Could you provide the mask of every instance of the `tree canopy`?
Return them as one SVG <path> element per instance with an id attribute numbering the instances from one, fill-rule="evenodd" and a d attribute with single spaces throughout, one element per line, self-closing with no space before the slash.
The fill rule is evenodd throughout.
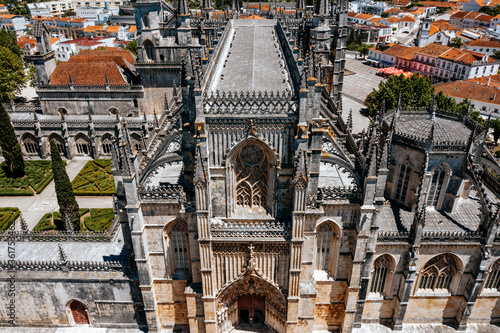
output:
<path id="1" fill-rule="evenodd" d="M 17 38 L 15 33 L 2 28 L 1 30 L 0 28 L 0 46 L 8 48 L 8 49 L 16 55 L 20 56 L 21 54 L 21 49 L 17 42 Z"/>
<path id="2" fill-rule="evenodd" d="M 0 101 L 6 101 L 17 93 L 19 93 L 26 84 L 27 78 L 24 71 L 24 67 L 21 58 L 5 47 L 0 46 Z"/>
<path id="3" fill-rule="evenodd" d="M 5 171 L 9 177 L 19 178 L 25 176 L 25 167 L 21 148 L 7 112 L 4 108 L 2 103 L 0 103 L 0 144 L 7 168 Z"/>
<path id="4" fill-rule="evenodd" d="M 432 85 L 431 81 L 426 77 L 416 74 L 406 79 L 403 75 L 395 76 L 391 76 L 386 80 L 379 83 L 378 89 L 375 89 L 366 97 L 365 104 L 368 108 L 368 115 L 373 116 L 381 109 L 383 100 L 385 103 L 385 110 L 389 110 L 394 109 L 397 105 L 400 92 L 401 94 L 401 106 L 408 107 L 417 107 L 424 108 L 430 106 L 435 89 Z M 469 102 L 466 98 L 462 102 L 458 103 L 452 98 L 445 95 L 440 90 L 435 96 L 435 108 L 462 114 L 466 113 Z"/>
<path id="5" fill-rule="evenodd" d="M 138 52 L 137 47 L 137 42 L 134 40 L 127 44 L 127 47 L 126 45 L 125 50 L 129 50 L 131 52 L 135 55 L 137 56 Z"/>
<path id="6" fill-rule="evenodd" d="M 72 186 L 66 171 L 64 162 L 63 162 L 58 148 L 54 141 L 50 141 L 50 147 L 52 163 L 52 168 L 54 176 L 55 189 L 60 211 L 63 217 L 68 216 L 73 224 L 73 228 L 76 232 L 80 230 L 79 213 L 79 206 L 75 198 Z"/>
<path id="7" fill-rule="evenodd" d="M 460 48 L 463 44 L 463 42 L 461 38 L 459 37 L 454 37 L 450 42 L 450 46 L 457 48 Z"/>

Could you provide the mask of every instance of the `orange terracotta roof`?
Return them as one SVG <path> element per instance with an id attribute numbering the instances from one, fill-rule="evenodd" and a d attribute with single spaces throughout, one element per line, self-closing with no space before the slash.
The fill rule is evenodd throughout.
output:
<path id="1" fill-rule="evenodd" d="M 104 26 L 101 25 L 93 26 L 90 25 L 84 28 L 84 32 L 88 32 L 99 31 L 103 30 Z"/>
<path id="2" fill-rule="evenodd" d="M 399 22 L 399 19 L 396 17 L 388 17 L 390 18 L 386 18 L 385 21 L 387 21 L 389 24 Z"/>
<path id="3" fill-rule="evenodd" d="M 454 3 L 448 2 L 430 1 L 419 1 L 422 5 L 427 6 L 437 7 L 444 8 L 461 7 L 460 5 Z"/>
<path id="4" fill-rule="evenodd" d="M 29 48 L 33 48 L 37 43 L 36 38 L 33 37 L 33 36 L 25 35 L 27 36 L 22 36 L 18 37 L 17 42 L 20 48 L 25 48 L 25 44 L 29 44 Z"/>
<path id="5" fill-rule="evenodd" d="M 354 17 L 352 18 L 357 17 L 355 16 L 359 13 L 353 12 L 348 12 L 348 17 Z"/>
<path id="6" fill-rule="evenodd" d="M 131 52 L 127 50 L 81 50 L 78 55 L 69 59 L 77 58 L 81 56 L 95 57 L 106 58 L 117 62 L 119 66 L 123 67 L 123 63 L 118 63 L 116 58 L 118 57 L 124 59 L 133 66 L 135 63 L 135 58 Z"/>
<path id="7" fill-rule="evenodd" d="M 71 18 L 67 17 L 63 17 L 59 18 L 55 21 L 62 22 L 66 22 L 71 21 Z"/>
<path id="8" fill-rule="evenodd" d="M 106 31 L 109 32 L 118 32 L 121 26 L 109 26 Z"/>
<path id="9" fill-rule="evenodd" d="M 484 103 L 500 104 L 500 90 L 498 87 L 490 85 L 491 86 L 480 84 L 470 81 L 478 79 L 473 79 L 465 81 L 459 81 L 442 83 L 434 85 L 436 92 L 442 91 L 444 95 L 450 96 L 477 101 L 486 102 Z"/>
<path id="10" fill-rule="evenodd" d="M 392 13 L 401 11 L 401 9 L 397 8 L 391 8 L 385 11 L 385 12 L 390 14 Z"/>
<path id="11" fill-rule="evenodd" d="M 431 43 L 422 48 L 417 52 L 427 55 L 432 56 L 436 56 L 436 57 L 444 53 L 450 49 L 452 47 L 444 46 L 445 45 Z"/>
<path id="12" fill-rule="evenodd" d="M 256 15 L 252 15 L 245 18 L 246 19 L 263 19 L 265 18 Z"/>
<path id="13" fill-rule="evenodd" d="M 57 38 L 50 37 L 50 44 L 52 45 L 61 39 Z"/>
<path id="14" fill-rule="evenodd" d="M 467 46 L 476 47 L 483 47 L 500 48 L 500 42 L 496 41 L 480 39 L 477 40 L 469 42 L 466 43 Z"/>
<path id="15" fill-rule="evenodd" d="M 413 17 L 408 15 L 406 16 L 405 16 L 399 19 L 400 22 L 416 22 L 416 19 Z"/>
<path id="16" fill-rule="evenodd" d="M 434 21 L 431 25 L 429 35 L 433 36 L 432 35 L 439 31 L 457 31 L 461 30 L 449 24 L 448 21 L 442 20 L 436 20 L 438 21 Z"/>
<path id="17" fill-rule="evenodd" d="M 465 80 L 465 81 L 470 82 L 479 83 L 477 84 L 493 86 L 499 88 L 500 88 L 500 74 L 498 74 L 494 75 L 481 77 Z"/>
<path id="18" fill-rule="evenodd" d="M 58 19 L 57 17 L 47 17 L 42 20 L 46 21 L 54 21 Z"/>
<path id="19" fill-rule="evenodd" d="M 459 50 L 453 48 L 439 56 L 439 58 L 450 60 L 455 62 L 464 64 L 469 65 L 476 61 L 481 61 L 485 55 L 480 53 L 463 50 Z M 496 62 L 492 59 L 488 59 L 488 62 Z"/>
<path id="20" fill-rule="evenodd" d="M 16 17 L 18 15 L 3 14 L 5 15 L 0 15 L 0 18 L 9 19 Z"/>
<path id="21" fill-rule="evenodd" d="M 81 23 L 87 20 L 88 19 L 79 18 L 75 18 L 71 20 L 71 23 Z"/>
<path id="22" fill-rule="evenodd" d="M 74 85 L 89 86 L 102 86 L 106 84 L 106 78 L 110 85 L 116 85 L 123 86 L 127 84 L 118 66 L 113 61 L 101 62 L 61 62 L 52 73 L 51 80 L 52 85 L 70 85 L 70 76 Z"/>
<path id="23" fill-rule="evenodd" d="M 488 21 L 488 22 L 493 20 L 493 17 L 489 15 L 482 14 L 478 16 L 474 19 L 478 20 L 483 21 Z"/>
<path id="24" fill-rule="evenodd" d="M 363 14 L 357 14 L 355 18 L 366 20 L 367 20 L 373 17 L 373 15 Z"/>
<path id="25" fill-rule="evenodd" d="M 136 25 L 132 25 L 131 27 L 130 25 L 129 32 L 131 32 L 137 31 Z"/>
<path id="26" fill-rule="evenodd" d="M 379 21 L 382 20 L 382 18 L 378 17 L 373 17 L 368 20 L 368 21 L 377 23 L 381 22 Z"/>

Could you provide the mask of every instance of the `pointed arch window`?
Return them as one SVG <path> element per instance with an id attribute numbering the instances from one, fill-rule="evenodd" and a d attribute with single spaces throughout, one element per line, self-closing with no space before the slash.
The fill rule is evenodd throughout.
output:
<path id="1" fill-rule="evenodd" d="M 253 142 L 244 146 L 239 152 L 237 156 L 235 165 L 236 181 L 236 205 L 242 207 L 255 208 L 259 207 L 264 208 L 268 208 L 268 180 L 269 162 L 268 158 L 261 147 Z"/>
<path id="2" fill-rule="evenodd" d="M 398 178 L 396 190 L 395 199 L 402 202 L 405 202 L 410 183 L 410 177 L 413 172 L 413 168 L 408 158 L 406 158 L 400 165 L 399 175 Z"/>
<path id="3" fill-rule="evenodd" d="M 155 48 L 153 44 L 150 40 L 146 40 L 144 43 L 145 52 L 146 54 L 147 60 L 154 61 L 156 60 L 156 55 Z"/>
<path id="4" fill-rule="evenodd" d="M 425 266 L 421 273 L 419 289 L 442 290 L 449 290 L 454 276 L 457 274 L 457 261 L 453 255 L 449 254 L 442 254 L 430 259 Z"/>
<path id="5" fill-rule="evenodd" d="M 333 275 L 335 265 L 333 255 L 337 252 L 338 236 L 334 227 L 331 223 L 325 222 L 319 226 L 317 230 L 316 245 L 316 250 L 315 269 L 325 271 Z"/>
<path id="6" fill-rule="evenodd" d="M 492 289 L 500 289 L 500 262 L 496 261 L 492 266 L 489 273 L 486 283 L 485 288 Z"/>
<path id="7" fill-rule="evenodd" d="M 429 192 L 427 199 L 427 207 L 437 207 L 439 203 L 439 199 L 441 195 L 443 189 L 447 190 L 444 188 L 447 170 L 444 164 L 440 164 L 434 171 L 431 182 Z"/>
<path id="8" fill-rule="evenodd" d="M 146 29 L 148 29 L 150 24 L 149 21 L 149 19 L 148 14 L 144 14 L 142 17 L 143 24 L 143 28 Z"/>
<path id="9" fill-rule="evenodd" d="M 187 230 L 185 226 L 177 220 L 170 228 L 167 234 L 167 241 L 168 251 L 167 255 L 169 258 L 168 262 L 170 263 L 169 267 L 170 273 L 169 275 L 174 279 L 188 279 L 190 272 L 189 252 Z"/>
<path id="10" fill-rule="evenodd" d="M 387 255 L 383 255 L 375 260 L 373 267 L 372 282 L 371 280 L 370 292 L 379 293 L 383 293 L 385 288 L 386 282 L 388 278 L 388 274 L 390 273 L 390 269 L 391 261 Z"/>

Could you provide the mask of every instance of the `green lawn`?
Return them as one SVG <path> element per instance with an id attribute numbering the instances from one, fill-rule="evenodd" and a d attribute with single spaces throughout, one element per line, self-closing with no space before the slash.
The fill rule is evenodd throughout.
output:
<path id="1" fill-rule="evenodd" d="M 100 195 L 104 196 L 116 194 L 116 191 L 113 177 L 111 169 L 111 160 L 107 159 L 98 159 L 87 162 L 86 164 L 72 182 L 72 184 L 75 195 Z"/>
<path id="2" fill-rule="evenodd" d="M 18 208 L 8 207 L 6 208 L 0 208 L 0 231 L 3 231 L 8 229 L 12 224 L 19 216 L 20 212 Z"/>
<path id="3" fill-rule="evenodd" d="M 96 209 L 80 208 L 80 231 L 104 231 L 108 230 L 115 216 L 112 208 L 102 208 Z M 34 228 L 33 231 L 61 230 L 65 230 L 65 224 L 60 213 L 61 212 L 46 213 Z"/>
<path id="4" fill-rule="evenodd" d="M 13 178 L 7 177 L 4 170 L 5 166 L 5 162 L 0 163 L 0 196 L 29 196 L 41 193 L 50 182 L 52 181 L 53 177 L 51 161 L 41 160 L 34 161 L 32 160 L 25 160 L 25 167 L 26 175 L 21 178 Z"/>

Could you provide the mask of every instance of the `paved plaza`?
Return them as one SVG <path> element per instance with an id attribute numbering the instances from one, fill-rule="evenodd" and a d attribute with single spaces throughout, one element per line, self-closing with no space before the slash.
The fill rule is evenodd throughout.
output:
<path id="1" fill-rule="evenodd" d="M 32 196 L 9 196 L 0 198 L 0 207 L 15 207 L 19 208 L 30 229 L 34 227 L 45 214 L 59 210 L 55 189 L 54 180 L 40 194 Z M 112 196 L 77 196 L 76 198 L 78 203 L 81 208 L 112 208 Z M 66 169 L 70 180 L 73 180 L 86 163 L 91 158 L 75 158 L 68 161 Z"/>
<path id="2" fill-rule="evenodd" d="M 362 61 L 354 59 L 354 53 L 348 53 L 346 56 L 346 70 L 356 73 L 354 74 L 344 76 L 343 97 L 343 112 L 342 117 L 346 121 L 350 111 L 352 108 L 353 114 L 353 133 L 360 133 L 361 131 L 369 126 L 369 118 L 363 115 L 361 112 L 365 107 L 363 104 L 365 99 L 372 90 L 378 86 L 379 82 L 384 79 L 380 76 L 376 76 L 377 68 L 372 67 L 363 63 Z"/>

